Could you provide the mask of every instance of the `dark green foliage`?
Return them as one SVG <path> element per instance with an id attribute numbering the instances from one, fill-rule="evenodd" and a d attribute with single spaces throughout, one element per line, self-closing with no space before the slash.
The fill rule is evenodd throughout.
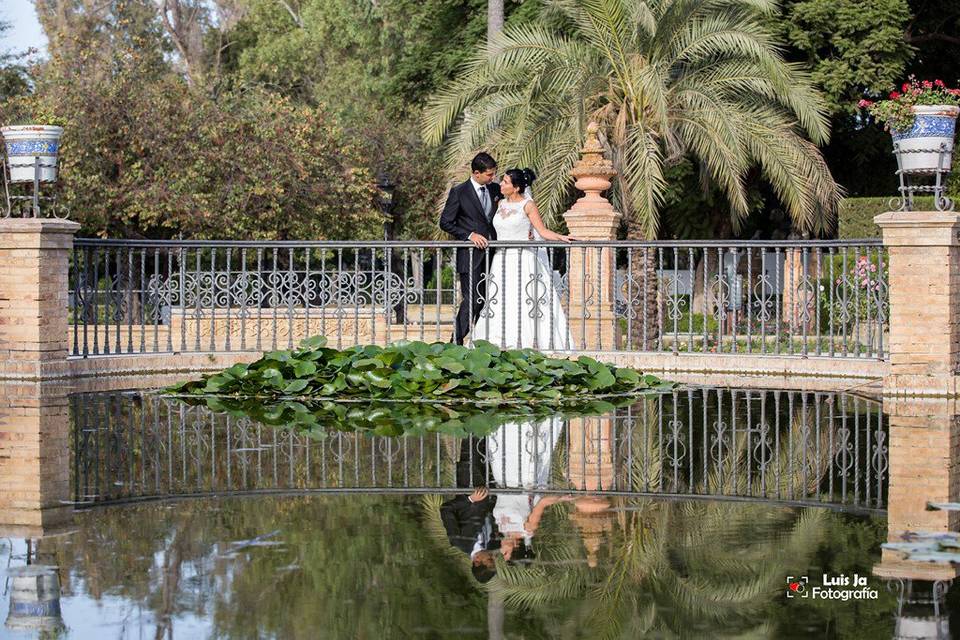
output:
<path id="1" fill-rule="evenodd" d="M 213 411 L 224 412 L 238 418 L 248 418 L 266 425 L 280 427 L 296 427 L 307 430 L 310 437 L 323 438 L 330 432 L 365 432 L 371 435 L 395 437 L 440 433 L 459 437 L 489 435 L 505 424 L 540 419 L 561 413 L 565 419 L 581 416 L 608 415 L 618 407 L 636 403 L 636 395 L 600 400 L 563 399 L 576 404 L 556 403 L 515 403 L 506 408 L 464 401 L 453 404 L 406 401 L 373 401 L 313 400 L 309 399 L 266 402 L 259 399 L 207 396 L 181 398 L 189 404 L 206 406 Z"/>
<path id="2" fill-rule="evenodd" d="M 0 53 L 0 103 L 9 98 L 26 93 L 29 87 L 25 68 L 21 63 L 20 56 L 7 53 Z M 4 33 L 10 29 L 9 23 L 0 22 L 0 37 L 3 37 Z"/>
<path id="3" fill-rule="evenodd" d="M 812 71 L 813 78 L 823 91 L 834 113 L 853 113 L 858 100 L 866 95 L 884 95 L 904 78 L 908 63 L 914 57 L 915 49 L 903 42 L 903 34 L 912 16 L 907 0 L 799 0 L 785 3 L 784 12 L 786 19 L 778 22 L 789 44 L 801 52 Z"/>
<path id="4" fill-rule="evenodd" d="M 854 239 L 877 238 L 881 237 L 880 229 L 873 222 L 873 217 L 891 210 L 891 197 L 858 197 L 856 198 L 845 198 L 842 202 L 839 210 L 838 223 L 838 238 L 843 239 Z M 915 201 L 915 210 L 933 209 L 933 197 L 917 197 Z"/>
<path id="5" fill-rule="evenodd" d="M 200 380 L 184 382 L 168 389 L 170 393 L 278 399 L 282 398 L 414 400 L 428 399 L 443 400 L 453 399 L 486 402 L 493 405 L 524 401 L 557 402 L 572 398 L 581 403 L 585 398 L 672 388 L 653 375 L 643 375 L 632 369 L 620 368 L 583 356 L 575 360 L 548 357 L 532 349 L 504 350 L 481 340 L 472 348 L 447 343 L 399 342 L 387 347 L 368 345 L 339 350 L 325 347 L 326 339 L 318 336 L 303 341 L 297 350 L 268 352 L 261 359 L 249 364 L 236 364 L 217 374 L 205 376 Z"/>
<path id="6" fill-rule="evenodd" d="M 181 235 L 188 238 L 301 239 L 354 239 L 382 237 L 373 174 L 367 169 L 365 153 L 322 108 L 294 104 L 287 98 L 261 90 L 231 92 L 214 99 L 189 87 L 182 78 L 171 72 L 158 73 L 152 63 L 132 55 L 117 60 L 114 67 L 100 77 L 70 65 L 50 69 L 33 94 L 7 102 L 6 113 L 14 117 L 49 112 L 65 120 L 58 186 L 61 201 L 71 210 L 71 218 L 83 224 L 82 235 L 134 238 L 167 238 Z"/>

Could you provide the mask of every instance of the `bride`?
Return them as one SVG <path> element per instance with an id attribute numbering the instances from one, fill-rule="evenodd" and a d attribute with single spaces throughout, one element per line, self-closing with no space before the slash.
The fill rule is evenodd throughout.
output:
<path id="1" fill-rule="evenodd" d="M 486 276 L 486 300 L 469 338 L 470 342 L 486 340 L 502 348 L 532 348 L 544 350 L 570 349 L 573 344 L 564 310 L 561 303 L 559 278 L 555 275 L 545 249 L 533 247 L 501 248 L 494 252 Z M 505 172 L 499 188 L 504 196 L 492 220 L 498 240 L 527 242 L 532 238 L 553 241 L 571 242 L 574 238 L 547 229 L 529 192 L 536 175 L 529 169 L 512 169 Z"/>

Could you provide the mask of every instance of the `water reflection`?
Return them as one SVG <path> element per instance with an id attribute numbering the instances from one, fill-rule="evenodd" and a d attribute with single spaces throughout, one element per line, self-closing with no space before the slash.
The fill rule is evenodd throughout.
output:
<path id="1" fill-rule="evenodd" d="M 801 628 L 820 638 L 840 620 L 851 638 L 858 626 L 889 637 L 896 600 L 889 594 L 855 609 L 830 602 L 798 607 L 782 598 L 783 578 L 798 571 L 868 569 L 869 554 L 849 559 L 851 537 L 868 546 L 882 538 L 882 520 L 853 518 L 825 509 L 608 497 L 605 539 L 593 564 L 587 561 L 589 533 L 574 502 L 559 502 L 546 511 L 532 542 L 536 557 L 531 563 L 496 561 L 497 575 L 482 586 L 474 579 L 467 554 L 450 546 L 440 520 L 441 496 L 318 495 L 310 496 L 213 499 L 107 507 L 78 514 L 76 535 L 44 541 L 42 552 L 61 568 L 63 617 L 70 637 L 221 637 L 346 638 L 369 637 L 490 637 L 490 612 L 503 614 L 494 632 L 505 638 L 595 638 L 620 633 L 717 637 L 773 634 Z"/>
<path id="2" fill-rule="evenodd" d="M 960 424 L 951 408 L 889 403 L 887 417 L 876 403 L 844 394 L 718 389 L 684 389 L 634 402 L 599 415 L 432 414 L 430 424 L 398 423 L 367 419 L 375 407 L 364 407 L 359 430 L 349 431 L 348 411 L 334 422 L 295 428 L 273 427 L 250 418 L 140 392 L 72 396 L 69 421 L 63 408 L 37 413 L 36 429 L 63 437 L 37 438 L 32 456 L 70 460 L 69 469 L 36 481 L 35 502 L 17 502 L 31 518 L 71 499 L 78 508 L 66 524 L 11 530 L 23 538 L 0 539 L 0 584 L 19 566 L 53 566 L 60 583 L 60 617 L 69 637 L 430 637 L 575 638 L 659 636 L 946 637 L 957 592 L 946 592 L 954 569 L 908 561 L 879 547 L 907 530 L 956 530 L 955 515 L 925 510 L 926 501 L 958 501 Z M 880 597 L 856 603 L 784 597 L 786 576 L 854 575 L 869 576 Z M 28 472 L 17 478 L 0 458 L 0 505 L 16 503 L 13 487 L 32 487 Z M 19 616 L 10 593 L 0 599 L 0 621 Z M 15 638 L 36 636 L 10 628 L 0 631 Z M 13 406 L 7 416 L 29 413 Z"/>
<path id="3" fill-rule="evenodd" d="M 928 503 L 960 502 L 960 418 L 952 401 L 941 399 L 896 398 L 887 402 L 891 448 L 887 541 L 897 543 L 909 532 L 944 532 L 957 531 L 960 524 L 960 512 L 927 509 Z M 873 568 L 873 573 L 887 581 L 898 602 L 895 633 L 896 638 L 929 638 L 938 640 L 951 637 L 946 601 L 949 586 L 960 573 L 958 567 L 950 564 L 914 561 L 900 552 L 885 548 L 878 563 Z"/>
<path id="4" fill-rule="evenodd" d="M 399 430 L 389 420 L 390 414 L 407 415 L 402 404 L 384 416 L 376 409 L 380 426 L 358 418 L 358 430 L 345 431 L 346 419 L 338 414 L 335 425 L 315 424 L 308 428 L 271 427 L 248 417 L 142 392 L 74 396 L 74 496 L 79 505 L 173 495 L 221 493 L 235 491 L 319 490 L 463 493 L 458 470 L 474 456 L 483 460 L 482 481 L 469 486 L 496 486 L 498 495 L 511 494 L 500 511 L 514 532 L 520 532 L 527 515 L 545 494 L 584 493 L 707 496 L 728 499 L 761 498 L 799 504 L 826 504 L 867 511 L 883 509 L 889 463 L 886 421 L 878 403 L 845 394 L 717 389 L 688 389 L 641 399 L 601 415 L 563 414 L 534 417 L 505 410 L 485 411 L 461 407 L 445 420 L 432 415 L 427 425 L 402 422 L 401 436 L 379 434 Z M 473 451 L 463 460 L 461 440 L 480 437 L 487 452 Z M 368 417 L 369 406 L 347 408 Z"/>

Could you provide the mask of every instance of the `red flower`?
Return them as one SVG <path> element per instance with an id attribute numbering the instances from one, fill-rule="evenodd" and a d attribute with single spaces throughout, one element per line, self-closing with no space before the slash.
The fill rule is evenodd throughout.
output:
<path id="1" fill-rule="evenodd" d="M 865 99 L 861 99 L 858 103 L 858 107 L 861 108 L 866 108 L 872 105 L 873 103 L 872 101 Z"/>
<path id="2" fill-rule="evenodd" d="M 901 94 L 897 91 L 893 91 L 889 94 L 889 98 L 892 100 L 898 99 L 899 98 Z"/>
<path id="3" fill-rule="evenodd" d="M 945 86 L 942 80 L 938 79 L 937 78 L 934 82 L 934 85 L 938 87 L 942 88 Z"/>
<path id="4" fill-rule="evenodd" d="M 908 92 L 910 89 L 910 83 L 904 82 L 901 88 L 901 91 L 906 92 Z"/>
<path id="5" fill-rule="evenodd" d="M 925 79 L 922 83 L 923 88 L 926 89 L 932 89 L 933 87 L 933 83 Z"/>

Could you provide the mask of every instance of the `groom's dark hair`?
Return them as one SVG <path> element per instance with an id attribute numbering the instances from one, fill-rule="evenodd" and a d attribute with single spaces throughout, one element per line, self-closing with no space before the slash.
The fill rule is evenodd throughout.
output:
<path id="1" fill-rule="evenodd" d="M 482 173 L 491 169 L 497 168 L 497 163 L 492 156 L 485 152 L 480 152 L 475 156 L 471 162 L 471 170 L 474 172 L 478 172 Z"/>

